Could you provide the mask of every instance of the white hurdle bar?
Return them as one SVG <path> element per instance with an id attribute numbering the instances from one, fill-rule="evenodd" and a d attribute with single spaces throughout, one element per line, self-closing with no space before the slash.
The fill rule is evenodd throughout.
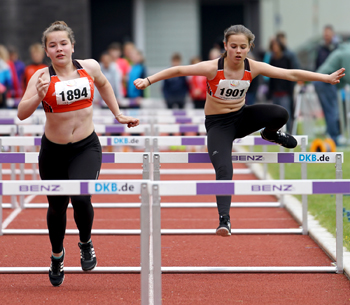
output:
<path id="1" fill-rule="evenodd" d="M 154 290 L 154 304 L 162 304 L 162 283 L 161 274 L 164 273 L 232 273 L 269 272 L 288 273 L 295 272 L 317 273 L 322 272 L 343 273 L 343 194 L 350 194 L 350 180 L 276 180 L 252 181 L 246 180 L 237 182 L 227 181 L 163 181 L 153 182 L 148 185 L 152 188 L 148 191 L 152 194 L 152 227 L 153 237 L 151 250 L 153 248 L 153 281 L 151 284 Z M 198 267 L 183 267 L 179 266 L 175 267 L 162 267 L 161 260 L 161 221 L 160 196 L 176 196 L 181 195 L 185 196 L 198 195 L 250 195 L 252 194 L 267 194 L 271 195 L 280 194 L 302 194 L 306 195 L 317 194 L 336 194 L 336 251 L 335 256 L 331 253 L 335 262 L 332 266 L 307 266 L 255 267 L 223 267 L 219 266 L 213 267 L 208 266 Z"/>
<path id="2" fill-rule="evenodd" d="M 150 247 L 149 241 L 150 239 L 150 203 L 151 197 L 148 191 L 148 180 L 47 180 L 45 181 L 40 180 L 36 181 L 0 181 L 0 195 L 20 195 L 24 194 L 29 195 L 81 195 L 104 194 L 139 194 L 141 199 L 140 220 L 140 231 L 141 235 L 140 242 L 140 250 L 141 254 L 140 263 L 140 267 L 97 267 L 90 272 L 95 273 L 141 273 L 141 296 L 142 304 L 148 304 L 150 287 L 149 283 L 150 265 L 149 255 Z M 49 267 L 0 267 L 0 274 L 19 273 L 48 273 Z M 80 267 L 65 267 L 65 272 L 70 273 L 84 273 Z M 0 205 L 0 215 L 2 220 L 2 210 Z M 0 236 L 2 233 L 2 226 L 0 226 Z M 128 188 L 122 188 L 127 184 Z"/>
<path id="3" fill-rule="evenodd" d="M 146 152 L 135 152 L 127 154 L 120 152 L 102 152 L 102 163 L 127 164 L 138 164 L 142 165 L 142 171 L 140 171 L 143 179 L 150 179 L 150 153 Z M 22 165 L 27 164 L 37 164 L 38 162 L 39 152 L 10 152 L 8 153 L 0 153 L 0 167 L 4 163 L 18 164 Z M 28 207 L 32 206 L 24 203 L 24 194 L 20 194 L 20 207 L 23 208 Z M 16 208 L 16 200 L 14 195 L 14 200 L 11 200 L 11 206 L 6 204 L 3 206 L 7 208 L 9 207 Z M 15 172 L 13 169 L 13 175 L 10 177 L 13 182 L 15 179 Z M 24 172 L 21 176 L 21 180 L 24 180 Z M 2 206 L 2 198 L 0 195 L 0 203 Z M 2 171 L 0 174 L 1 181 L 2 179 Z M 103 206 L 107 207 L 105 203 Z M 35 207 L 39 207 L 36 204 Z"/>
<path id="4" fill-rule="evenodd" d="M 309 153 L 304 152 L 298 153 L 291 152 L 291 153 L 284 152 L 276 153 L 252 153 L 232 153 L 232 163 L 280 163 L 278 164 L 294 163 L 306 164 L 311 163 L 323 164 L 334 163 L 336 169 L 335 174 L 337 179 L 342 179 L 343 152 L 333 153 Z M 208 153 L 189 153 L 185 152 L 173 153 L 161 152 L 153 154 L 153 180 L 160 181 L 160 165 L 166 163 L 173 163 L 177 164 L 184 163 L 211 163 Z M 301 229 L 285 229 L 279 233 L 285 233 L 289 231 L 292 233 L 297 233 L 308 234 L 308 223 L 307 218 L 308 208 L 307 197 L 305 194 L 302 198 L 302 225 Z M 307 173 L 305 169 L 302 173 L 301 179 L 307 179 Z M 192 231 L 192 234 L 200 234 L 200 230 Z M 270 203 L 266 203 L 265 207 L 271 207 Z M 259 233 L 261 229 L 256 229 L 254 233 Z M 278 206 L 283 207 L 282 200 Z M 235 206 L 235 203 L 231 203 L 231 207 Z M 241 207 L 243 203 L 239 203 L 238 206 Z M 245 207 L 251 207 L 248 203 Z M 240 233 L 234 231 L 232 233 Z M 173 234 L 180 234 L 178 232 Z"/>
<path id="5" fill-rule="evenodd" d="M 159 152 L 159 146 L 189 146 L 187 145 L 196 146 L 205 146 L 207 143 L 207 136 L 160 136 L 156 137 L 152 136 L 99 136 L 101 146 L 112 146 L 116 147 L 121 146 L 133 146 L 144 147 L 146 152 Z M 0 143 L 4 146 L 41 146 L 41 137 L 25 136 L 17 136 L 15 137 L 0 137 Z M 260 136 L 248 136 L 241 139 L 236 139 L 233 143 L 234 146 L 272 145 L 277 145 L 274 143 L 263 140 Z M 193 174 L 210 174 L 214 173 L 214 169 L 191 169 L 190 171 L 186 170 L 181 170 L 181 174 L 185 174 L 189 172 Z M 307 136 L 295 136 L 298 144 L 302 146 L 302 151 L 304 151 L 307 144 Z M 251 173 L 251 169 L 234 169 L 234 174 L 244 174 Z M 180 170 L 163 169 L 165 170 L 161 170 L 162 174 L 179 174 Z M 121 173 L 116 170 L 109 171 L 104 168 L 100 174 L 110 174 Z M 130 174 L 137 174 L 141 171 L 131 169 Z M 28 169 L 25 173 L 30 173 Z M 25 131 L 21 130 L 21 134 Z M 36 179 L 34 175 L 32 179 Z M 3 173 L 7 173 L 5 170 Z"/>

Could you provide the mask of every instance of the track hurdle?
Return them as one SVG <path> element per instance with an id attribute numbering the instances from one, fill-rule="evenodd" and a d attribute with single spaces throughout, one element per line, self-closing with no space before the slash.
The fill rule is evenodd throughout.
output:
<path id="1" fill-rule="evenodd" d="M 134 163 L 142 165 L 142 179 L 150 179 L 150 153 L 136 152 L 128 154 L 117 152 L 103 152 L 102 155 L 102 163 L 106 163 L 125 164 L 125 163 L 134 164 Z M 19 164 L 37 164 L 38 162 L 39 152 L 11 152 L 9 153 L 0 153 L 0 165 L 4 163 Z M 22 208 L 33 207 L 37 208 L 42 207 L 46 207 L 46 204 L 24 204 L 24 196 L 23 192 L 20 197 L 20 207 Z M 97 203 L 93 205 L 96 207 L 124 207 L 126 206 L 115 204 L 97 204 Z M 13 206 L 13 205 L 10 206 L 2 203 L 2 198 L 1 196 L 0 204 L 7 208 Z M 128 207 L 138 207 L 140 204 L 134 205 L 136 204 L 130 205 L 130 203 Z M 11 232 L 6 231 L 5 230 L 6 234 Z M 44 234 L 39 232 L 38 230 L 38 234 Z M 74 233 L 67 233 L 70 234 L 76 234 Z M 138 234 L 136 231 L 134 234 Z"/>
<path id="2" fill-rule="evenodd" d="M 17 126 L 15 125 L 10 125 L 0 125 L 0 134 L 5 135 L 12 136 L 13 138 L 17 132 Z M 14 180 L 15 178 L 15 164 L 11 164 L 11 179 Z M 15 196 L 11 196 L 11 205 L 14 209 L 15 208 L 17 204 L 16 202 L 16 198 Z M 2 181 L 2 170 L 3 172 L 2 164 L 0 164 L 0 178 Z M 15 148 L 16 147 L 11 147 L 11 151 L 14 152 Z M 2 151 L 2 146 L 0 142 L 0 151 Z M 2 196 L 0 196 L 1 201 L 2 200 Z"/>
<path id="3" fill-rule="evenodd" d="M 141 296 L 142 304 L 148 304 L 150 287 L 149 286 L 150 261 L 149 257 L 150 245 L 150 205 L 151 197 L 147 190 L 149 189 L 147 180 L 54 180 L 38 181 L 0 181 L 0 195 L 75 195 L 112 194 L 116 195 L 120 194 L 127 195 L 140 195 L 141 206 L 140 213 L 140 251 L 141 257 L 140 262 L 140 266 L 134 267 L 97 267 L 88 273 L 141 273 Z M 47 273 L 50 267 L 0 267 L 0 274 L 8 274 L 12 273 L 21 274 L 29 274 Z M 65 273 L 85 273 L 80 267 L 65 267 Z M 129 186 L 126 190 L 119 186 L 126 184 Z M 2 235 L 2 230 L 0 225 L 0 235 Z M 0 205 L 0 217 L 2 210 Z M 97 234 L 93 230 L 92 234 Z"/>
<path id="4" fill-rule="evenodd" d="M 232 153 L 232 163 L 279 163 L 279 164 L 294 163 L 304 164 L 313 163 L 321 164 L 334 163 L 336 170 L 335 175 L 337 179 L 342 179 L 342 173 L 343 153 L 339 152 L 340 153 L 286 153 L 288 152 L 272 153 L 267 152 L 263 153 Z M 181 152 L 177 153 L 171 152 L 159 152 L 153 154 L 153 174 L 154 180 L 159 181 L 160 179 L 160 165 L 166 163 L 173 163 L 177 164 L 184 163 L 211 163 L 208 153 L 193 153 Z M 305 235 L 308 234 L 308 228 L 307 215 L 308 209 L 307 196 L 304 196 L 302 202 L 302 225 L 300 229 L 285 229 L 263 230 L 259 229 L 251 230 L 232 230 L 233 234 L 266 233 L 272 234 L 275 233 L 301 233 Z M 166 234 L 214 234 L 215 230 L 167 230 Z M 252 205 L 239 203 L 238 206 L 231 202 L 231 207 L 257 207 L 256 203 Z M 302 172 L 301 179 L 307 179 L 307 173 L 306 170 Z M 272 207 L 273 205 L 266 203 L 262 203 L 258 206 Z M 217 206 L 205 204 L 206 205 L 197 204 L 196 207 L 200 207 Z M 178 206 L 173 203 L 171 207 L 184 207 L 184 203 Z M 283 207 L 283 205 L 280 201 L 279 207 Z"/>
<path id="5" fill-rule="evenodd" d="M 155 293 L 154 299 L 156 304 L 161 304 L 161 273 L 251 273 L 249 272 L 260 273 L 266 272 L 291 273 L 295 272 L 316 273 L 324 272 L 331 273 L 343 273 L 343 198 L 343 194 L 350 194 L 350 180 L 267 180 L 263 181 L 249 180 L 235 182 L 231 181 L 162 181 L 150 183 L 153 201 L 152 204 L 153 217 L 152 221 L 153 229 L 153 254 L 154 264 L 153 268 L 154 276 L 154 280 L 153 284 Z M 336 251 L 335 256 L 331 254 L 335 262 L 330 266 L 317 266 L 253 267 L 234 267 L 230 266 L 216 267 L 205 266 L 201 267 L 161 267 L 161 246 L 160 219 L 160 200 L 161 196 L 176 196 L 181 195 L 185 196 L 198 195 L 250 195 L 252 194 L 268 194 L 272 195 L 279 194 L 289 195 L 302 194 L 306 195 L 319 194 L 336 194 Z"/>

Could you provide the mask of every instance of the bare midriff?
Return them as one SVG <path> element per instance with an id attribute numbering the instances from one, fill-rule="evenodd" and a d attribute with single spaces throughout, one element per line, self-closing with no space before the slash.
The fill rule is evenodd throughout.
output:
<path id="1" fill-rule="evenodd" d="M 205 106 L 205 115 L 225 114 L 226 113 L 235 112 L 241 109 L 245 103 L 245 95 L 242 99 L 236 100 L 222 100 L 211 96 L 207 94 Z"/>
<path id="2" fill-rule="evenodd" d="M 85 108 L 74 111 L 65 112 L 61 113 L 46 113 L 45 136 L 52 142 L 59 144 L 64 144 L 77 142 L 84 139 L 90 135 L 94 130 L 94 126 L 92 118 L 93 112 L 93 107 L 92 106 Z"/>

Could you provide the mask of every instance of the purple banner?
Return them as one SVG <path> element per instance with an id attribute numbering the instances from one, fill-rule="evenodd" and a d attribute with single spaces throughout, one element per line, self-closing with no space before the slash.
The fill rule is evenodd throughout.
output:
<path id="1" fill-rule="evenodd" d="M 179 127 L 181 133 L 182 132 L 198 132 L 198 128 L 199 130 L 198 126 L 194 126 L 188 125 L 189 126 L 183 125 Z"/>
<path id="2" fill-rule="evenodd" d="M 209 163 L 211 162 L 208 153 L 189 153 L 188 156 L 188 163 Z"/>
<path id="3" fill-rule="evenodd" d="M 254 145 L 276 145 L 276 143 L 270 142 L 258 137 L 256 138 L 254 138 Z"/>
<path id="4" fill-rule="evenodd" d="M 0 195 L 4 194 L 3 193 L 3 183 L 0 183 Z"/>
<path id="5" fill-rule="evenodd" d="M 125 131 L 123 130 L 125 130 L 123 125 L 119 126 L 118 125 L 112 126 L 114 125 L 109 125 L 107 126 L 106 127 L 105 132 L 108 133 L 121 133 Z"/>
<path id="6" fill-rule="evenodd" d="M 194 138 L 182 138 L 181 142 L 182 144 L 180 145 L 205 145 L 205 138 L 198 138 L 192 137 Z"/>
<path id="7" fill-rule="evenodd" d="M 185 116 L 186 115 L 186 111 L 184 110 L 174 110 L 173 113 L 174 116 Z"/>
<path id="8" fill-rule="evenodd" d="M 191 123 L 192 121 L 192 119 L 187 117 L 177 117 L 176 119 L 176 123 L 181 124 Z"/>
<path id="9" fill-rule="evenodd" d="M 109 136 L 107 139 L 107 144 L 108 146 L 112 145 L 112 140 Z"/>
<path id="10" fill-rule="evenodd" d="M 294 154 L 292 153 L 278 153 L 278 163 L 294 163 Z"/>
<path id="11" fill-rule="evenodd" d="M 343 193 L 349 194 L 350 192 L 350 182 L 334 181 L 336 182 L 313 182 L 313 194 L 345 194 Z"/>
<path id="12" fill-rule="evenodd" d="M 83 195 L 89 194 L 88 189 L 88 183 L 86 182 L 81 182 L 80 185 L 80 194 Z"/>
<path id="13" fill-rule="evenodd" d="M 0 118 L 0 124 L 15 124 L 14 119 L 12 118 Z"/>
<path id="14" fill-rule="evenodd" d="M 41 138 L 34 138 L 34 145 L 36 146 L 40 146 L 41 144 Z"/>
<path id="15" fill-rule="evenodd" d="M 196 194 L 199 195 L 230 195 L 235 193 L 234 190 L 234 182 L 230 182 L 232 183 L 197 183 Z"/>
<path id="16" fill-rule="evenodd" d="M 115 155 L 112 153 L 102 153 L 102 163 L 114 163 L 115 161 Z"/>
<path id="17" fill-rule="evenodd" d="M 0 163 L 25 163 L 25 154 L 23 153 L 0 153 Z"/>

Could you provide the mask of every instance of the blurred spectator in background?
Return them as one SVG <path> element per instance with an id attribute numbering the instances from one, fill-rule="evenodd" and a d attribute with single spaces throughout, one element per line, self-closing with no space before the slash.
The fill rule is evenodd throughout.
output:
<path id="1" fill-rule="evenodd" d="M 300 67 L 299 61 L 295 53 L 291 51 L 288 47 L 287 42 L 287 38 L 285 33 L 283 32 L 278 32 L 276 35 L 276 39 L 280 41 L 283 44 L 284 48 L 284 53 L 290 60 L 292 65 L 292 69 L 299 69 Z"/>
<path id="2" fill-rule="evenodd" d="M 18 104 L 23 94 L 23 76 L 25 68 L 25 64 L 20 60 L 19 59 L 17 48 L 13 46 L 9 46 L 8 48 L 9 54 L 9 62 L 8 62 L 11 70 L 12 80 L 12 85 L 8 95 L 9 98 L 13 99 L 13 105 L 10 107 L 17 107 Z"/>
<path id="3" fill-rule="evenodd" d="M 350 71 L 350 42 L 344 42 L 339 45 L 327 58 L 324 62 L 317 70 L 317 72 L 324 73 L 329 73 L 330 69 L 334 67 L 345 67 L 345 75 L 336 86 L 332 86 L 333 88 L 329 88 L 333 93 L 333 89 L 343 89 L 346 84 L 350 84 L 350 73 L 346 73 L 346 71 Z M 339 115 L 339 111 L 336 94 L 329 102 L 333 104 L 332 109 L 328 103 L 327 106 L 327 111 L 330 111 L 325 113 L 325 117 L 327 117 L 329 121 L 327 123 L 327 130 L 329 134 L 336 144 L 337 145 L 342 145 L 342 137 L 340 133 Z M 333 117 L 329 115 L 329 112 L 333 113 Z M 324 92 L 324 95 L 328 95 L 328 92 Z M 325 96 L 321 96 L 322 99 Z"/>
<path id="4" fill-rule="evenodd" d="M 144 65 L 144 58 L 142 54 L 139 50 L 135 48 L 131 51 L 129 55 L 132 63 L 130 72 L 129 73 L 128 81 L 127 86 L 127 97 L 128 97 L 130 101 L 129 108 L 140 108 L 141 102 L 142 97 L 144 97 L 144 91 L 136 88 L 133 83 L 136 79 L 141 78 L 145 78 L 146 76 L 146 69 Z"/>
<path id="5" fill-rule="evenodd" d="M 286 125 L 288 134 L 291 130 L 293 121 L 293 96 L 294 82 L 288 81 L 283 79 L 271 78 L 269 80 L 269 95 L 272 100 L 273 104 L 279 105 L 283 107 L 288 111 L 289 117 Z M 277 38 L 273 38 L 270 43 L 270 53 L 271 51 L 270 65 L 281 68 L 288 69 L 292 69 L 293 65 L 291 58 L 284 53 L 285 47 Z"/>
<path id="6" fill-rule="evenodd" d="M 121 81 L 122 87 L 122 93 L 123 97 L 125 97 L 127 92 L 126 85 L 128 74 L 130 70 L 130 65 L 128 61 L 124 58 L 122 56 L 122 46 L 119 42 L 115 42 L 111 44 L 110 44 L 108 48 L 108 52 L 111 56 L 114 62 L 116 63 L 117 67 L 121 72 L 122 77 Z"/>
<path id="7" fill-rule="evenodd" d="M 30 64 L 26 66 L 23 77 L 23 81 L 24 89 L 25 90 L 31 77 L 38 70 L 47 67 L 47 66 L 44 62 L 45 52 L 41 44 L 39 43 L 33 43 L 29 48 L 31 62 Z"/>
<path id="8" fill-rule="evenodd" d="M 6 47 L 2 45 L 0 45 L 0 108 L 6 108 L 7 106 L 7 93 L 10 88 L 12 84 L 11 71 L 10 67 L 8 64 L 9 59 L 9 55 L 8 51 Z"/>
<path id="9" fill-rule="evenodd" d="M 206 97 L 207 84 L 207 80 L 205 76 L 199 76 L 195 75 L 195 76 L 188 76 L 189 92 L 195 109 L 204 109 Z M 197 56 L 197 57 L 192 58 L 190 64 L 192 65 L 201 62 L 201 58 Z"/>
<path id="10" fill-rule="evenodd" d="M 323 39 L 322 44 L 318 46 L 315 64 L 315 69 L 317 70 L 324 62 L 333 50 L 334 51 L 338 46 L 338 39 L 337 39 L 332 26 L 330 25 L 326 25 L 323 30 Z"/>
<path id="11" fill-rule="evenodd" d="M 133 42 L 129 41 L 128 41 L 124 43 L 123 48 L 123 52 L 125 59 L 130 63 L 128 64 L 132 64 L 132 57 L 133 52 L 136 48 Z"/>
<path id="12" fill-rule="evenodd" d="M 213 60 L 219 58 L 223 52 L 220 52 L 222 51 L 218 48 L 212 48 L 209 52 L 208 58 L 210 59 L 208 60 Z"/>
<path id="13" fill-rule="evenodd" d="M 339 109 L 338 102 L 337 87 L 327 83 L 319 82 L 313 82 L 314 86 L 316 92 L 325 116 L 327 134 L 332 138 L 336 145 L 339 145 L 338 140 L 340 133 Z M 319 70 L 320 66 L 325 62 L 328 57 L 338 46 L 337 40 L 335 34 L 331 25 L 325 25 L 323 32 L 323 40 L 322 44 L 318 47 L 315 65 L 317 71 L 323 71 L 325 70 Z"/>
<path id="14" fill-rule="evenodd" d="M 185 101 L 187 94 L 189 90 L 187 80 L 185 76 L 177 77 L 164 80 L 162 88 L 164 98 L 166 102 L 167 108 L 170 109 L 178 107 L 179 109 L 183 109 L 185 105 Z M 174 53 L 171 58 L 171 66 L 177 66 L 181 65 L 182 59 L 181 55 L 178 53 Z"/>
<path id="15" fill-rule="evenodd" d="M 117 67 L 112 57 L 109 52 L 105 51 L 107 52 L 103 52 L 100 58 L 100 63 L 101 71 L 107 79 L 111 85 L 116 98 L 118 98 L 117 99 L 119 103 L 123 96 L 122 91 L 122 83 L 121 81 L 122 77 L 121 72 Z M 102 108 L 108 108 L 107 104 L 102 100 L 101 96 L 98 91 L 97 89 L 95 92 L 95 99 Z"/>

